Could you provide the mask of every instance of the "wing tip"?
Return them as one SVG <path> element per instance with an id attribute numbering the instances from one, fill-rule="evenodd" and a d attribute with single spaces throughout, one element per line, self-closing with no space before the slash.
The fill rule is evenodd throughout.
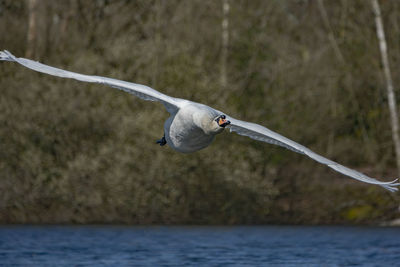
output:
<path id="1" fill-rule="evenodd" d="M 398 186 L 400 186 L 400 183 L 396 182 L 399 180 L 398 178 L 390 182 L 386 182 L 385 184 L 381 184 L 382 187 L 392 192 L 395 192 L 399 190 Z"/>
<path id="2" fill-rule="evenodd" d="M 14 56 L 7 50 L 2 50 L 4 51 L 0 51 L 0 60 L 7 61 L 15 61 L 14 58 Z"/>
<path id="3" fill-rule="evenodd" d="M 387 185 L 382 185 L 383 188 L 390 191 L 391 192 L 397 192 L 398 190 L 398 188 L 396 187 L 391 186 Z"/>

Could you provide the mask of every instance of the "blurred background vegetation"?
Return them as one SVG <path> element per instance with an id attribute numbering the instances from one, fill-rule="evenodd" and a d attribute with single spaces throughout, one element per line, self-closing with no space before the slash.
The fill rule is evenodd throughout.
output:
<path id="1" fill-rule="evenodd" d="M 0 49 L 6 49 L 21 57 L 28 56 L 43 63 L 81 73 L 105 76 L 145 84 L 169 95 L 205 103 L 237 118 L 262 124 L 334 160 L 375 177 L 396 177 L 397 172 L 391 132 L 385 85 L 371 4 L 364 0 L 317 1 L 313 0 L 192 1 L 162 0 L 147 1 L 105 0 L 88 1 L 0 0 Z M 343 176 L 305 157 L 284 149 L 225 132 L 218 136 L 212 146 L 195 154 L 181 154 L 154 144 L 163 134 L 163 122 L 169 116 L 160 104 L 147 102 L 112 88 L 42 75 L 15 64 L 0 62 L 0 223 L 122 223 L 145 224 L 244 224 L 287 223 L 294 224 L 377 223 L 399 217 L 400 195 Z M 395 89 L 400 82 L 400 1 L 380 1 Z"/>

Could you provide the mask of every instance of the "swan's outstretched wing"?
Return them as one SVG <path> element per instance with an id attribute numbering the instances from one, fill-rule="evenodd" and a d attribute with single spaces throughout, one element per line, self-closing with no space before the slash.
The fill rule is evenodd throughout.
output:
<path id="1" fill-rule="evenodd" d="M 23 58 L 17 58 L 6 50 L 4 51 L 0 51 L 0 60 L 16 62 L 24 66 L 33 70 L 55 76 L 66 78 L 70 78 L 81 81 L 104 84 L 127 92 L 145 100 L 154 101 L 158 101 L 164 104 L 168 112 L 175 113 L 177 109 L 179 109 L 180 105 L 184 100 L 168 96 L 157 91 L 147 86 L 123 81 L 115 79 L 98 76 L 85 75 L 60 69 L 39 63 L 39 62 Z"/>
<path id="2" fill-rule="evenodd" d="M 338 172 L 363 182 L 379 185 L 390 191 L 397 191 L 400 183 L 396 183 L 397 179 L 389 182 L 382 182 L 367 176 L 359 172 L 341 165 L 324 157 L 321 156 L 307 148 L 291 140 L 260 125 L 235 119 L 227 116 L 227 119 L 232 123 L 226 127 L 231 129 L 229 130 L 244 136 L 247 136 L 253 139 L 281 146 L 298 153 L 306 155 L 320 163 L 324 164 Z"/>

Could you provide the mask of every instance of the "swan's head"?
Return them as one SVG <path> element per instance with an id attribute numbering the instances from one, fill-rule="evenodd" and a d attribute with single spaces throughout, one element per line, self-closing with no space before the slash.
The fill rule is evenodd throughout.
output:
<path id="1" fill-rule="evenodd" d="M 217 134 L 221 133 L 224 129 L 225 127 L 231 123 L 229 120 L 227 120 L 225 115 L 211 114 L 209 113 L 205 115 L 207 116 L 202 116 L 202 120 L 201 127 L 206 134 L 214 135 Z"/>
<path id="2" fill-rule="evenodd" d="M 225 115 L 221 115 L 217 116 L 214 120 L 216 123 L 218 127 L 217 126 L 217 130 L 218 128 L 223 129 L 232 122 L 228 121 L 230 120 L 227 120 Z"/>

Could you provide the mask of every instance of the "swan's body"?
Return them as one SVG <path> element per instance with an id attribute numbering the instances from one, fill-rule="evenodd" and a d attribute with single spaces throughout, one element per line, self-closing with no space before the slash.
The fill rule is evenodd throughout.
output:
<path id="1" fill-rule="evenodd" d="M 189 153 L 197 151 L 206 147 L 214 140 L 215 135 L 222 132 L 224 128 L 219 126 L 214 120 L 219 115 L 218 112 L 204 105 L 192 102 L 189 102 L 181 108 L 167 119 L 164 125 L 165 138 L 169 146 L 175 150 L 184 153 Z"/>
<path id="2" fill-rule="evenodd" d="M 24 58 L 17 58 L 7 51 L 0 51 L 0 60 L 16 62 L 30 69 L 55 76 L 74 79 L 82 81 L 104 84 L 127 92 L 145 100 L 161 102 L 171 115 L 166 121 L 164 125 L 164 136 L 166 137 L 157 142 L 162 145 L 167 144 L 175 150 L 184 153 L 194 152 L 204 148 L 211 144 L 215 136 L 223 131 L 225 127 L 241 135 L 247 136 L 253 139 L 281 146 L 298 153 L 306 155 L 320 163 L 324 164 L 338 172 L 358 180 L 371 184 L 379 185 L 390 191 L 397 191 L 400 184 L 396 180 L 388 182 L 382 182 L 339 164 L 315 153 L 309 149 L 287 138 L 260 125 L 238 120 L 229 116 L 225 116 L 223 113 L 208 106 L 187 100 L 171 97 L 161 93 L 147 86 L 99 76 L 93 76 L 76 73 L 52 67 Z"/>

